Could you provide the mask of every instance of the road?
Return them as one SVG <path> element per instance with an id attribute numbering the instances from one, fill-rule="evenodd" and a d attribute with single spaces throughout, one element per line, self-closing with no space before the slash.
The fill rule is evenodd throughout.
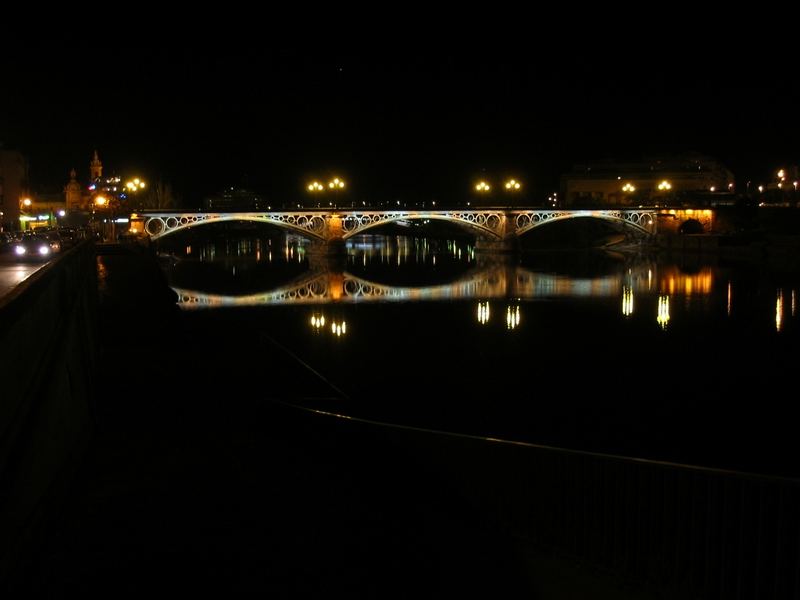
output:
<path id="1" fill-rule="evenodd" d="M 44 266 L 47 262 L 18 262 L 9 254 L 0 255 L 0 301 L 19 284 Z"/>

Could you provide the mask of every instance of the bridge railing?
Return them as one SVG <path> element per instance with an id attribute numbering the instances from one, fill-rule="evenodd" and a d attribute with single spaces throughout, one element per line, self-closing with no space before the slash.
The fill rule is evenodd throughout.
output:
<path id="1" fill-rule="evenodd" d="M 471 502 L 507 531 L 535 545 L 646 584 L 676 598 L 735 598 L 761 600 L 800 598 L 800 480 L 762 476 L 504 442 L 397 429 L 379 434 L 418 452 L 421 464 L 433 465 L 444 478 L 449 477 Z"/>

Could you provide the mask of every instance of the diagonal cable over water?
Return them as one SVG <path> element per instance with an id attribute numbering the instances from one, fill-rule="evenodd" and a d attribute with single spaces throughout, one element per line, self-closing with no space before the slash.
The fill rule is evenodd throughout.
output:
<path id="1" fill-rule="evenodd" d="M 266 333 L 261 330 L 260 336 L 265 340 L 283 352 L 311 373 L 318 379 L 335 392 L 338 398 L 349 401 L 352 400 L 347 394 L 323 375 L 302 359 L 298 355 Z"/>

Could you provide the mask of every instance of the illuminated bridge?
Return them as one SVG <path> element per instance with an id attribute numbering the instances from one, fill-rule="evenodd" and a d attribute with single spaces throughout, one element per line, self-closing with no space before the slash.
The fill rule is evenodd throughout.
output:
<path id="1" fill-rule="evenodd" d="M 274 225 L 310 239 L 323 248 L 341 247 L 348 238 L 389 223 L 438 220 L 450 222 L 465 228 L 477 237 L 476 249 L 497 250 L 513 249 L 519 236 L 537 227 L 559 221 L 578 218 L 595 218 L 619 224 L 623 229 L 644 237 L 654 236 L 657 231 L 658 214 L 663 210 L 652 208 L 629 209 L 563 210 L 485 208 L 469 210 L 404 210 L 400 211 L 378 210 L 302 210 L 278 212 L 225 212 L 143 213 L 144 231 L 154 240 L 183 230 L 226 221 L 249 221 Z"/>

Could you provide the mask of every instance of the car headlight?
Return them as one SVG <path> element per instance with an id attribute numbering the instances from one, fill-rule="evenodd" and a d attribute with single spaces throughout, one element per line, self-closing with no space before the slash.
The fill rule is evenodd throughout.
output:
<path id="1" fill-rule="evenodd" d="M 49 246 L 44 245 L 39 247 L 39 254 L 42 255 L 46 255 L 50 253 L 50 249 Z"/>
<path id="2" fill-rule="evenodd" d="M 18 245 L 17 247 L 16 245 L 14 250 L 16 255 L 21 255 L 25 254 L 26 251 L 24 246 Z"/>

